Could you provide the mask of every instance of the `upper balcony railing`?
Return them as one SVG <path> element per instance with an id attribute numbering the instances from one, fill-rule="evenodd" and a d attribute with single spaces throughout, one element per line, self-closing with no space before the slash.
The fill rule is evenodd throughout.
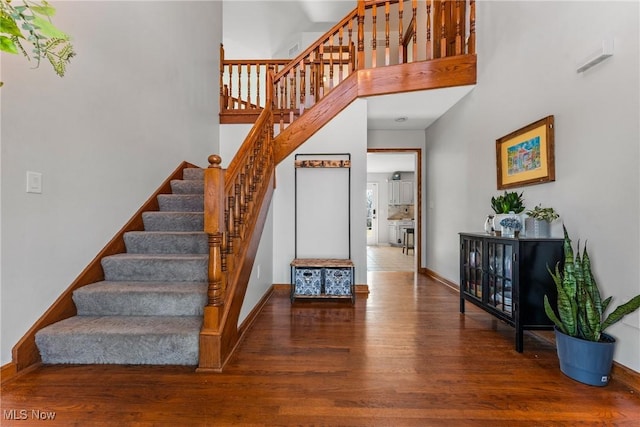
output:
<path id="1" fill-rule="evenodd" d="M 455 56 L 475 54 L 475 0 L 404 0 L 370 1 L 358 0 L 357 7 L 314 43 L 292 60 L 226 60 L 221 50 L 220 86 L 221 90 L 221 123 L 233 122 L 229 117 L 262 108 L 266 69 L 272 66 L 274 73 L 275 118 L 283 126 L 285 122 L 292 122 L 307 109 L 313 106 L 355 71 Z"/>

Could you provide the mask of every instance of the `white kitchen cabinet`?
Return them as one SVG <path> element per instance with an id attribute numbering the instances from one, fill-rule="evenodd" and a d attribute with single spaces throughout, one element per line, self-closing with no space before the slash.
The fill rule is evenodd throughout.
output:
<path id="1" fill-rule="evenodd" d="M 396 224 L 395 221 L 390 221 L 388 227 L 388 240 L 390 244 L 397 244 L 397 238 L 398 240 L 397 233 L 398 229 Z"/>
<path id="2" fill-rule="evenodd" d="M 396 205 L 400 204 L 400 193 L 401 187 L 400 185 L 401 181 L 397 180 L 391 180 L 393 181 L 389 181 L 389 190 L 388 195 L 389 199 L 388 204 L 391 205 Z"/>
<path id="3" fill-rule="evenodd" d="M 399 204 L 404 205 L 413 204 L 414 200 L 413 193 L 413 187 L 414 189 L 413 181 L 400 181 L 399 196 Z"/>
<path id="4" fill-rule="evenodd" d="M 408 205 L 414 203 L 414 198 L 413 194 L 414 190 L 414 185 L 413 181 L 391 180 L 393 181 L 389 181 L 388 190 L 388 205 Z"/>

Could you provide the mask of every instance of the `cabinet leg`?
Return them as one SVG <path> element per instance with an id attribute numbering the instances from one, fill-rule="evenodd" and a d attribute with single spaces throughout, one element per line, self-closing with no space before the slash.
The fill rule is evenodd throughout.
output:
<path id="1" fill-rule="evenodd" d="M 461 297 L 460 300 L 460 313 L 465 313 L 465 303 L 464 298 Z"/>
<path id="2" fill-rule="evenodd" d="M 516 338 L 515 347 L 517 352 L 522 353 L 523 351 L 523 335 L 524 331 L 522 329 L 518 328 L 516 330 Z"/>

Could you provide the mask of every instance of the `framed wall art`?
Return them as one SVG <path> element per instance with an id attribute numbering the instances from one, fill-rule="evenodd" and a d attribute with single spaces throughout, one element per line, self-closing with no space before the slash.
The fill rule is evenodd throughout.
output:
<path id="1" fill-rule="evenodd" d="M 497 189 L 505 189 L 555 181 L 554 136 L 554 116 L 550 115 L 513 132 L 496 140 L 497 180 Z"/>

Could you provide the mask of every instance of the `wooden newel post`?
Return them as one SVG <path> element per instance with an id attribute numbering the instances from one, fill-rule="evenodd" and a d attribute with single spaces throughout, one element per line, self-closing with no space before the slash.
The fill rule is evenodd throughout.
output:
<path id="1" fill-rule="evenodd" d="M 222 159 L 217 155 L 211 155 L 208 160 L 210 164 L 204 173 L 205 196 L 204 201 L 204 231 L 208 234 L 209 250 L 208 273 L 208 301 L 204 313 L 204 328 L 216 330 L 219 328 L 225 299 L 225 283 L 222 270 L 222 245 L 224 234 L 224 172 L 220 166 Z"/>

